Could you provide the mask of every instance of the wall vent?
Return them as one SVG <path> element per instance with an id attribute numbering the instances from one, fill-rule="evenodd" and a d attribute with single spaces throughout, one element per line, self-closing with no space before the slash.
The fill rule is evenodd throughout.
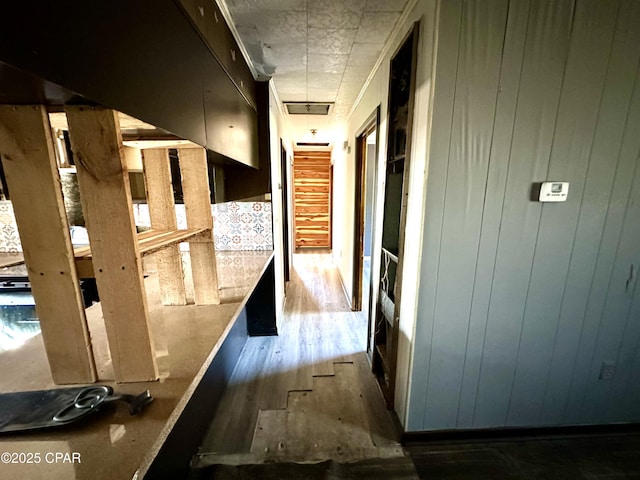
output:
<path id="1" fill-rule="evenodd" d="M 288 114 L 293 115 L 329 115 L 333 108 L 334 102 L 283 102 L 283 103 L 287 110 Z"/>
<path id="2" fill-rule="evenodd" d="M 297 146 L 306 147 L 327 147 L 331 144 L 328 142 L 297 142 L 296 144 Z"/>

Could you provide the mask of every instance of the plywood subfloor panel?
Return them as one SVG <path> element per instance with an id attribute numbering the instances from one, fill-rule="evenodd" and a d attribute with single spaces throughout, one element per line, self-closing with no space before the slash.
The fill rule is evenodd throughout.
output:
<path id="1" fill-rule="evenodd" d="M 362 314 L 350 310 L 341 287 L 336 269 L 329 253 L 295 254 L 283 323 L 277 337 L 259 337 L 249 338 L 207 435 L 201 447 L 198 465 L 203 466 L 215 463 L 252 463 L 272 460 L 309 459 L 319 460 L 334 458 L 338 460 L 402 455 L 402 450 L 396 442 L 390 417 L 375 383 L 366 355 L 366 321 Z"/>

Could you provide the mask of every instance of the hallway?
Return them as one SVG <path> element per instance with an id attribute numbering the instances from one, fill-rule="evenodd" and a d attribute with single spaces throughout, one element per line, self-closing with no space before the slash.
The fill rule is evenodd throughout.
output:
<path id="1" fill-rule="evenodd" d="M 398 478 L 417 478 L 411 461 L 396 440 L 391 419 L 372 375 L 366 355 L 366 318 L 359 312 L 352 312 L 347 303 L 330 253 L 313 253 L 294 254 L 294 265 L 288 290 L 283 322 L 277 337 L 255 337 L 249 338 L 194 465 L 196 469 L 217 464 L 235 465 L 274 462 L 312 463 L 333 460 L 340 463 L 366 459 L 384 458 Z"/>

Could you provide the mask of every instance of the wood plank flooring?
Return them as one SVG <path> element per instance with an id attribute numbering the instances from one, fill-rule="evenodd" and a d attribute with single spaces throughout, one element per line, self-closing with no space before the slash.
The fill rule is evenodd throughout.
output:
<path id="1" fill-rule="evenodd" d="M 568 480 L 607 480 L 640 479 L 640 462 L 637 455 L 640 450 L 640 433 L 628 434 L 617 434 L 561 436 L 556 437 L 466 442 L 435 442 L 423 445 L 415 445 L 407 447 L 413 459 L 420 478 L 450 480 L 491 480 L 495 479 L 516 480 L 541 479 Z"/>
<path id="2" fill-rule="evenodd" d="M 283 320 L 278 337 L 257 337 L 249 338 L 209 430 L 204 439 L 195 463 L 196 469 L 215 464 L 243 464 L 273 462 L 319 462 L 327 460 L 346 462 L 370 458 L 404 458 L 404 452 L 394 436 L 393 425 L 366 358 L 366 318 L 359 312 L 352 312 L 347 303 L 330 253 L 302 253 L 295 255 Z"/>

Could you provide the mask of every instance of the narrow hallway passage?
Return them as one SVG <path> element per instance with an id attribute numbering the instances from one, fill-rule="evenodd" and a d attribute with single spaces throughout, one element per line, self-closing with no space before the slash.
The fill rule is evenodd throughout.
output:
<path id="1" fill-rule="evenodd" d="M 347 303 L 330 253 L 311 252 L 295 255 L 282 325 L 278 337 L 255 337 L 249 338 L 194 464 L 194 472 L 201 471 L 199 478 L 210 478 L 203 474 L 207 466 L 262 464 L 271 462 L 316 464 L 330 460 L 339 464 L 366 460 L 370 469 L 372 459 L 384 459 L 385 467 L 375 466 L 385 478 L 417 478 L 413 465 L 395 438 L 392 421 L 371 372 L 366 355 L 366 320 L 362 312 L 352 312 Z"/>

